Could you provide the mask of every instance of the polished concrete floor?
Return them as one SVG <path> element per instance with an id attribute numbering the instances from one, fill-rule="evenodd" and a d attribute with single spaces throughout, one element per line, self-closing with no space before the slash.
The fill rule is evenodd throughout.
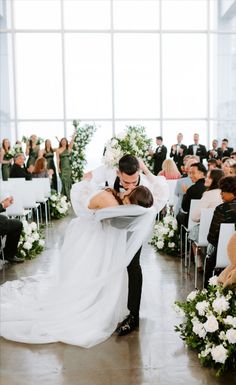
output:
<path id="1" fill-rule="evenodd" d="M 180 321 L 173 308 L 174 301 L 185 299 L 187 294 L 193 289 L 193 275 L 187 275 L 180 259 L 156 254 L 150 246 L 145 245 L 141 259 L 144 279 L 141 312 L 141 322 L 139 330 L 122 337 L 118 337 L 114 334 L 107 341 L 89 349 L 58 343 L 43 345 L 31 345 L 16 343 L 1 339 L 0 361 L 1 365 L 0 378 L 0 385 L 147 385 L 177 385 L 236 384 L 236 372 L 225 375 L 221 378 L 216 378 L 214 370 L 202 368 L 199 363 L 196 353 L 186 348 L 180 338 L 174 331 L 174 325 L 179 323 Z M 26 262 L 20 265 L 13 265 L 0 272 L 1 281 L 10 280 L 40 272 L 47 272 L 50 268 L 50 264 L 53 258 L 58 258 L 65 228 L 70 218 L 55 222 L 46 230 L 46 251 L 34 260 Z"/>

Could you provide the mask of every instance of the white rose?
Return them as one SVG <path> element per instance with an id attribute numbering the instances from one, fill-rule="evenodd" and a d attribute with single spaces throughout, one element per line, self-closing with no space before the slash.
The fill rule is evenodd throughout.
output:
<path id="1" fill-rule="evenodd" d="M 23 245 L 23 248 L 27 250 L 30 250 L 32 248 L 32 244 L 31 243 L 26 241 Z"/>
<path id="2" fill-rule="evenodd" d="M 236 327 L 236 317 L 233 317 L 229 315 L 224 319 L 223 320 L 225 324 L 232 325 L 235 329 Z"/>
<path id="3" fill-rule="evenodd" d="M 169 242 L 168 245 L 169 248 L 174 248 L 175 247 L 175 243 L 173 242 Z"/>
<path id="4" fill-rule="evenodd" d="M 163 221 L 164 221 L 165 224 L 169 224 L 172 220 L 169 216 L 166 216 Z"/>
<path id="5" fill-rule="evenodd" d="M 219 338 L 222 340 L 226 340 L 226 335 L 224 331 L 221 331 L 219 335 Z"/>
<path id="6" fill-rule="evenodd" d="M 205 338 L 206 334 L 206 332 L 204 328 L 204 326 L 201 322 L 197 321 L 193 323 L 193 332 L 201 338 Z"/>
<path id="7" fill-rule="evenodd" d="M 172 229 L 169 233 L 169 237 L 173 237 L 174 235 L 174 231 Z"/>
<path id="8" fill-rule="evenodd" d="M 219 326 L 218 322 L 215 316 L 213 315 L 207 317 L 207 321 L 204 323 L 204 327 L 206 331 L 211 333 L 212 332 L 216 332 L 214 331 L 218 330 Z"/>
<path id="9" fill-rule="evenodd" d="M 45 243 L 46 242 L 42 239 L 39 240 L 39 245 L 43 247 L 44 247 Z"/>
<path id="10" fill-rule="evenodd" d="M 164 242 L 162 241 L 158 241 L 156 244 L 157 248 L 159 249 L 163 249 L 164 245 Z"/>
<path id="11" fill-rule="evenodd" d="M 34 241 L 37 241 L 39 238 L 39 234 L 36 232 L 35 232 L 32 237 Z"/>
<path id="12" fill-rule="evenodd" d="M 53 201 L 56 201 L 57 199 L 56 195 L 51 195 L 50 199 Z"/>
<path id="13" fill-rule="evenodd" d="M 214 347 L 212 347 L 211 352 L 212 357 L 215 362 L 223 363 L 224 364 L 227 357 L 227 351 L 222 344 Z"/>
<path id="14" fill-rule="evenodd" d="M 209 284 L 213 286 L 217 286 L 218 284 L 218 277 L 216 276 L 214 276 L 210 278 L 208 282 L 209 282 Z"/>
<path id="15" fill-rule="evenodd" d="M 24 227 L 24 231 L 27 236 L 29 236 L 32 232 L 31 228 L 29 227 L 25 228 Z"/>
<path id="16" fill-rule="evenodd" d="M 190 292 L 187 297 L 187 301 L 191 301 L 195 299 L 197 294 L 198 294 L 198 290 L 193 290 L 195 291 Z"/>
<path id="17" fill-rule="evenodd" d="M 236 330 L 232 328 L 228 330 L 227 329 L 226 335 L 227 340 L 228 338 L 229 343 L 234 344 L 236 343 Z"/>
<path id="18" fill-rule="evenodd" d="M 34 222 L 33 221 L 30 225 L 32 230 L 34 231 L 37 230 L 37 224 Z"/>
<path id="19" fill-rule="evenodd" d="M 219 314 L 223 314 L 221 313 L 229 309 L 229 303 L 224 296 L 222 296 L 217 298 L 213 301 L 212 305 L 213 309 Z"/>
<path id="20" fill-rule="evenodd" d="M 207 310 L 209 306 L 209 303 L 208 302 L 204 300 L 204 301 L 199 302 L 196 304 L 196 308 L 200 316 L 206 315 L 205 314 L 205 313 Z"/>
<path id="21" fill-rule="evenodd" d="M 163 228 L 162 231 L 163 234 L 166 235 L 169 233 L 169 229 L 167 228 Z"/>

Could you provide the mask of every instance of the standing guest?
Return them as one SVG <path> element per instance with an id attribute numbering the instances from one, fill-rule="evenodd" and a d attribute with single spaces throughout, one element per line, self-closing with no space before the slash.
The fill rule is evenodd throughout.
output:
<path id="1" fill-rule="evenodd" d="M 211 159 L 215 159 L 217 160 L 221 159 L 222 155 L 222 153 L 220 149 L 218 147 L 218 140 L 216 139 L 215 138 L 212 142 L 212 148 L 208 151 L 207 152 L 207 160 Z"/>
<path id="2" fill-rule="evenodd" d="M 32 172 L 34 167 L 32 164 L 27 171 L 25 168 L 24 163 L 25 161 L 25 157 L 23 153 L 19 153 L 14 156 L 14 163 L 11 169 L 10 174 L 10 178 L 24 178 L 27 180 L 31 180 L 32 178 Z"/>
<path id="3" fill-rule="evenodd" d="M 223 171 L 225 176 L 230 176 L 230 167 L 234 165 L 236 162 L 236 161 L 231 158 L 227 157 L 226 157 L 222 159 L 222 162 L 221 167 Z"/>
<path id="4" fill-rule="evenodd" d="M 165 159 L 162 165 L 162 169 L 158 174 L 159 176 L 163 176 L 168 180 L 178 179 L 181 178 L 181 174 L 178 169 L 175 163 L 172 159 Z"/>
<path id="5" fill-rule="evenodd" d="M 51 181 L 51 189 L 57 191 L 57 184 L 56 169 L 54 161 L 54 152 L 57 150 L 52 148 L 51 141 L 48 139 L 46 139 L 45 143 L 45 147 L 40 153 L 40 155 L 44 157 L 46 159 L 47 163 L 47 169 L 49 170 L 53 170 Z"/>
<path id="6" fill-rule="evenodd" d="M 201 164 L 203 162 L 203 158 L 204 160 L 207 156 L 207 153 L 205 145 L 199 144 L 199 134 L 195 133 L 193 137 L 194 143 L 188 147 L 188 154 L 191 155 L 195 155 L 199 156 Z"/>
<path id="7" fill-rule="evenodd" d="M 171 147 L 170 158 L 174 158 L 173 159 L 177 167 L 181 174 L 182 172 L 183 160 L 185 156 L 187 153 L 187 146 L 183 144 L 182 145 L 183 135 L 184 134 L 180 133 L 177 136 L 177 144 L 172 145 Z"/>
<path id="8" fill-rule="evenodd" d="M 230 175 L 235 176 L 236 176 L 236 161 L 230 168 Z"/>
<path id="9" fill-rule="evenodd" d="M 36 135 L 31 135 L 29 140 L 26 145 L 26 156 L 28 156 L 27 165 L 27 170 L 32 164 L 34 167 L 35 162 L 39 155 L 40 147 L 38 144 L 38 139 Z"/>
<path id="10" fill-rule="evenodd" d="M 154 153 L 151 149 L 149 152 L 149 154 L 153 157 L 154 161 L 154 175 L 158 175 L 162 168 L 162 164 L 163 162 L 166 158 L 167 153 L 167 149 L 163 144 L 163 140 L 162 136 L 157 136 L 156 139 L 156 143 L 157 147 Z"/>
<path id="11" fill-rule="evenodd" d="M 11 150 L 9 141 L 6 137 L 2 142 L 2 146 L 0 152 L 0 162 L 2 165 L 2 179 L 5 181 L 7 181 L 10 175 L 11 166 L 12 162 L 12 157 L 9 157 L 9 151 Z"/>
<path id="12" fill-rule="evenodd" d="M 228 139 L 226 138 L 225 137 L 222 141 L 220 150 L 221 152 L 221 158 L 226 157 L 230 157 L 231 153 L 233 152 L 233 148 L 228 146 Z"/>
<path id="13" fill-rule="evenodd" d="M 51 169 L 48 170 L 47 167 L 47 162 L 45 158 L 43 157 L 41 157 L 37 159 L 35 164 L 34 169 L 32 173 L 32 177 L 35 178 L 45 178 L 52 177 L 54 171 Z"/>
<path id="14" fill-rule="evenodd" d="M 62 186 L 61 194 L 65 195 L 69 201 L 70 199 L 70 192 L 72 185 L 71 174 L 71 170 L 70 155 L 74 142 L 74 140 L 76 133 L 75 131 L 70 142 L 70 144 L 66 138 L 62 138 L 59 143 L 59 147 L 56 151 L 57 161 L 57 165 L 60 178 L 61 178 Z"/>
<path id="15" fill-rule="evenodd" d="M 218 162 L 216 158 L 211 158 L 209 159 L 208 160 L 208 170 L 216 169 L 218 166 Z"/>
<path id="16" fill-rule="evenodd" d="M 19 263 L 24 262 L 24 259 L 20 258 L 16 256 L 18 244 L 23 227 L 22 222 L 17 219 L 10 219 L 4 215 L 0 215 L 0 236 L 6 236 L 6 241 L 4 251 L 4 258 L 8 261 L 12 263 Z M 0 203 L 0 213 L 5 212 L 7 207 L 9 207 L 13 202 L 13 197 L 8 197 Z"/>
<path id="17" fill-rule="evenodd" d="M 207 254 L 209 258 L 206 259 L 206 263 L 205 278 L 204 286 L 206 287 L 209 279 L 212 275 L 214 268 L 216 264 L 216 258 L 219 236 L 221 223 L 231 223 L 236 224 L 236 176 L 229 176 L 221 179 L 219 183 L 219 187 L 221 190 L 221 196 L 224 203 L 217 206 L 214 212 L 209 231 L 207 239 L 209 243 L 207 250 Z"/>
<path id="18" fill-rule="evenodd" d="M 177 214 L 176 218 L 180 229 L 181 224 L 187 227 L 191 202 L 192 199 L 201 199 L 202 195 L 206 189 L 205 184 L 205 177 L 207 173 L 207 171 L 204 165 L 201 162 L 197 163 L 193 163 L 190 167 L 190 171 L 189 175 L 191 179 L 194 184 L 188 188 L 186 192 L 183 197 L 181 209 L 182 211 Z"/>

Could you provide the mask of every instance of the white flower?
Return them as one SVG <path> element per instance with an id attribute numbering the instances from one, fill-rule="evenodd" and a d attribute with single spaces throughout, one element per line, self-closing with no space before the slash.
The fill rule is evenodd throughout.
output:
<path id="1" fill-rule="evenodd" d="M 162 231 L 163 234 L 166 235 L 169 233 L 169 229 L 164 227 Z"/>
<path id="2" fill-rule="evenodd" d="M 159 249 L 163 249 L 164 245 L 164 242 L 162 241 L 158 241 L 156 244 L 157 248 Z"/>
<path id="3" fill-rule="evenodd" d="M 45 243 L 46 242 L 42 239 L 39 240 L 39 245 L 43 247 L 44 247 Z"/>
<path id="4" fill-rule="evenodd" d="M 57 196 L 54 194 L 52 195 L 51 195 L 50 199 L 55 202 L 57 200 Z"/>
<path id="5" fill-rule="evenodd" d="M 25 228 L 24 229 L 25 234 L 29 236 L 32 232 L 32 230 L 30 226 L 29 226 Z"/>
<path id="6" fill-rule="evenodd" d="M 39 240 L 40 237 L 38 233 L 36 231 L 32 236 L 33 240 L 35 241 Z"/>
<path id="7" fill-rule="evenodd" d="M 205 301 L 198 302 L 196 305 L 196 309 L 197 309 L 200 316 L 206 315 L 205 314 L 209 306 L 209 303 L 208 302 L 204 300 Z"/>
<path id="8" fill-rule="evenodd" d="M 216 331 L 217 329 L 218 331 L 219 326 L 218 322 L 215 316 L 213 315 L 211 315 L 207 317 L 207 321 L 204 323 L 204 327 L 206 331 L 211 333 Z"/>
<path id="9" fill-rule="evenodd" d="M 171 220 L 170 216 L 166 216 L 166 218 L 165 216 L 163 220 L 165 224 L 168 224 L 172 222 L 172 218 Z"/>
<path id="10" fill-rule="evenodd" d="M 211 352 L 212 357 L 215 362 L 218 362 L 224 364 L 226 359 L 227 359 L 227 351 L 222 344 L 221 344 L 214 347 L 212 347 Z"/>
<path id="11" fill-rule="evenodd" d="M 197 321 L 192 322 L 193 324 L 193 332 L 201 338 L 205 338 L 206 334 L 206 331 L 204 327 L 204 324 L 203 324 L 197 320 Z"/>
<path id="12" fill-rule="evenodd" d="M 232 317 L 231 315 L 226 315 L 228 316 L 224 319 L 223 320 L 225 324 L 232 325 L 235 329 L 236 327 L 236 317 Z"/>
<path id="13" fill-rule="evenodd" d="M 228 338 L 229 343 L 234 344 L 236 343 L 236 330 L 232 328 L 228 330 L 227 329 L 226 335 L 227 340 Z"/>
<path id="14" fill-rule="evenodd" d="M 34 231 L 37 230 L 37 224 L 34 222 L 33 221 L 30 225 L 32 230 Z"/>
<path id="15" fill-rule="evenodd" d="M 218 276 L 214 276 L 210 278 L 208 282 L 209 282 L 209 284 L 213 286 L 217 286 L 218 284 Z"/>
<path id="16" fill-rule="evenodd" d="M 215 311 L 219 314 L 223 314 L 221 313 L 229 309 L 229 303 L 224 296 L 221 296 L 217 298 L 213 301 L 212 306 Z"/>
<path id="17" fill-rule="evenodd" d="M 224 340 L 222 341 L 226 340 L 226 333 L 223 331 L 221 331 L 219 335 L 219 339 Z"/>
<path id="18" fill-rule="evenodd" d="M 199 357 L 206 357 L 210 352 L 211 354 L 211 348 L 210 347 L 206 347 L 205 350 L 201 351 L 199 355 Z"/>
<path id="19" fill-rule="evenodd" d="M 198 290 L 193 290 L 195 291 L 190 292 L 187 297 L 187 301 L 191 301 L 195 299 L 197 294 L 198 294 Z"/>
<path id="20" fill-rule="evenodd" d="M 27 250 L 30 250 L 32 247 L 32 243 L 26 241 L 23 245 L 23 248 Z"/>
<path id="21" fill-rule="evenodd" d="M 172 229 L 169 233 L 169 237 L 173 237 L 174 235 L 174 231 Z"/>
<path id="22" fill-rule="evenodd" d="M 175 243 L 173 242 L 169 242 L 168 245 L 169 248 L 174 248 L 175 247 Z"/>

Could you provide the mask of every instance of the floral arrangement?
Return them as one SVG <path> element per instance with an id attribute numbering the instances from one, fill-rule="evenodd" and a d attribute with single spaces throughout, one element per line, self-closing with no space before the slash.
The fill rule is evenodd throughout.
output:
<path id="1" fill-rule="evenodd" d="M 29 142 L 30 138 L 25 136 L 22 136 L 22 142 L 26 144 Z M 43 143 L 44 141 L 44 139 L 40 137 L 37 138 L 37 143 L 35 144 L 39 145 Z"/>
<path id="2" fill-rule="evenodd" d="M 45 242 L 42 238 L 42 235 L 40 231 L 38 231 L 36 223 L 34 222 L 29 223 L 25 220 L 21 223 L 23 223 L 23 228 L 18 245 L 17 256 L 26 259 L 32 259 L 38 254 L 42 252 L 44 248 Z"/>
<path id="3" fill-rule="evenodd" d="M 53 192 L 49 200 L 51 217 L 55 219 L 59 219 L 65 217 L 68 213 L 69 208 L 71 205 L 69 201 L 68 203 L 67 197 L 59 193 Z"/>
<path id="4" fill-rule="evenodd" d="M 126 154 L 130 154 L 141 158 L 146 164 L 150 170 L 153 170 L 153 158 L 149 154 L 149 149 L 152 144 L 152 139 L 147 138 L 144 126 L 127 126 L 124 132 L 119 133 L 105 144 L 105 153 L 103 157 L 103 163 L 109 167 L 116 167 L 121 157 Z"/>
<path id="5" fill-rule="evenodd" d="M 9 160 L 13 158 L 14 158 L 15 155 L 19 153 L 23 153 L 23 151 L 21 145 L 17 144 L 16 144 L 12 147 L 14 148 L 8 149 L 10 150 L 5 153 L 5 159 Z"/>
<path id="6" fill-rule="evenodd" d="M 227 370 L 231 369 L 236 370 L 236 285 L 224 288 L 217 283 L 217 277 L 215 276 L 210 279 L 208 288 L 201 291 L 194 291 L 189 294 L 186 302 L 176 302 L 177 309 L 185 315 L 184 322 L 174 328 L 179 333 L 181 337 L 189 347 L 197 350 L 200 361 L 202 365 L 212 367 L 217 370 L 216 375 L 218 376 Z"/>
<path id="7" fill-rule="evenodd" d="M 150 243 L 154 246 L 157 251 L 166 253 L 166 254 L 175 256 L 177 254 L 178 250 L 178 239 L 177 222 L 175 218 L 171 215 L 169 213 L 168 208 L 166 216 L 160 221 L 157 221 L 154 227 L 153 235 Z"/>
<path id="8" fill-rule="evenodd" d="M 89 125 L 87 124 L 83 126 L 79 126 L 79 121 L 75 120 L 73 122 L 76 131 L 76 135 L 75 135 L 73 147 L 71 153 L 72 174 L 72 178 L 73 182 L 77 182 L 81 180 L 84 173 L 84 167 L 86 164 L 86 157 L 85 150 L 88 143 L 90 142 L 93 135 L 97 128 L 93 125 Z"/>

